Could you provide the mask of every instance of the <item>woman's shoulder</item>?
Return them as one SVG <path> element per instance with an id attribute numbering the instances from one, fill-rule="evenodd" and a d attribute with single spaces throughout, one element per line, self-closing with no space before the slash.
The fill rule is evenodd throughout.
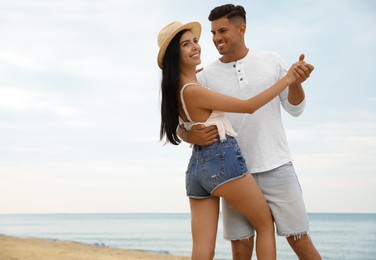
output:
<path id="1" fill-rule="evenodd" d="M 180 90 L 180 93 L 185 94 L 183 95 L 190 94 L 191 94 L 195 92 L 201 88 L 203 87 L 198 83 L 194 82 L 188 82 L 190 83 L 185 83 Z"/>
<path id="2" fill-rule="evenodd" d="M 212 91 L 210 89 L 204 86 L 199 83 L 187 83 L 182 87 L 180 91 L 182 95 L 186 96 L 184 97 L 191 96 L 191 97 L 194 96 L 200 97 L 202 95 L 208 94 L 207 93 L 208 91 Z"/>

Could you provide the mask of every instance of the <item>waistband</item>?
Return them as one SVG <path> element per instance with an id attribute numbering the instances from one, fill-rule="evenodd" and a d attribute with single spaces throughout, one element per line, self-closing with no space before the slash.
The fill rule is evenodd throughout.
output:
<path id="1" fill-rule="evenodd" d="M 193 152 L 199 152 L 213 149 L 222 147 L 223 146 L 227 146 L 231 145 L 236 144 L 236 139 L 232 136 L 226 135 L 226 139 L 222 141 L 218 138 L 217 137 L 217 142 L 213 144 L 206 146 L 193 145 Z"/>

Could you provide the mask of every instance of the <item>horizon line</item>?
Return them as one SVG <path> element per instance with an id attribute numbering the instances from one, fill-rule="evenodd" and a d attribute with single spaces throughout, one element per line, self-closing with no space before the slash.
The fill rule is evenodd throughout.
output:
<path id="1" fill-rule="evenodd" d="M 68 215 L 72 215 L 99 214 L 190 214 L 190 212 L 35 212 L 33 213 L 0 213 L 0 217 L 2 215 L 57 215 L 59 214 L 64 215 L 64 214 Z M 306 212 L 309 214 L 376 214 L 376 212 L 322 212 L 316 211 L 318 212 Z M 220 214 L 222 213 L 221 211 Z"/>

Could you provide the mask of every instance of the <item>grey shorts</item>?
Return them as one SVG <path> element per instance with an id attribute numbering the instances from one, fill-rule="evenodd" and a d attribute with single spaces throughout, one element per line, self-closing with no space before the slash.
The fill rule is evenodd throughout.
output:
<path id="1" fill-rule="evenodd" d="M 292 163 L 290 162 L 272 170 L 253 174 L 253 176 L 261 189 L 270 207 L 275 223 L 278 235 L 287 237 L 292 236 L 298 237 L 308 233 L 309 227 L 308 217 L 303 200 L 302 191 Z M 251 224 L 241 214 L 236 211 L 222 198 L 223 230 L 223 235 L 226 240 L 238 240 L 248 238 L 254 236 L 255 232 Z"/>

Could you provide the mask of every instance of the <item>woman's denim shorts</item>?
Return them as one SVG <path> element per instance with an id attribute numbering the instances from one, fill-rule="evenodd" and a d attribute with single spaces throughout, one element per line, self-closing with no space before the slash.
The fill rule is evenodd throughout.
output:
<path id="1" fill-rule="evenodd" d="M 186 188 L 187 196 L 191 198 L 201 199 L 211 197 L 214 190 L 226 182 L 245 176 L 248 172 L 245 161 L 234 137 L 227 136 L 226 140 L 218 142 L 208 146 L 202 147 L 195 145 L 193 148 L 192 154 L 186 173 Z"/>

